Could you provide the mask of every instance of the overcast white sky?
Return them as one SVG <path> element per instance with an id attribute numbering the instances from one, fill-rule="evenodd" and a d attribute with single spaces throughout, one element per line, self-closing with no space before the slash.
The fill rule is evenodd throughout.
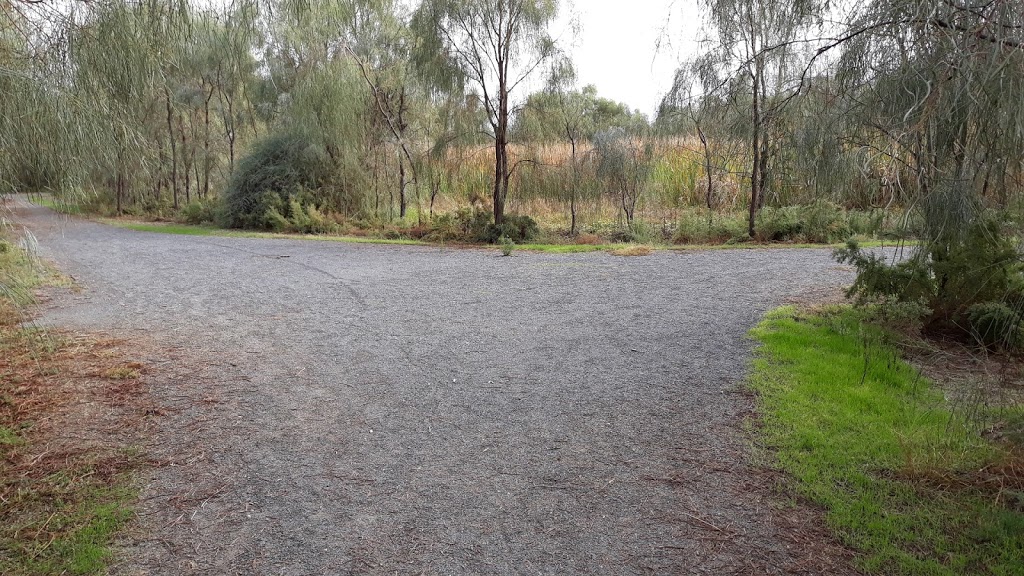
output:
<path id="1" fill-rule="evenodd" d="M 652 116 L 665 92 L 670 87 L 674 72 L 681 61 L 693 53 L 700 28 L 700 15 L 694 0 L 578 0 L 573 8 L 577 14 L 582 28 L 580 35 L 573 41 L 569 32 L 564 32 L 561 39 L 564 46 L 570 46 L 581 86 L 594 83 L 600 95 L 621 102 Z M 562 7 L 559 23 L 554 28 L 555 35 L 566 29 L 570 7 L 566 2 Z M 671 45 L 656 46 L 665 32 Z"/>

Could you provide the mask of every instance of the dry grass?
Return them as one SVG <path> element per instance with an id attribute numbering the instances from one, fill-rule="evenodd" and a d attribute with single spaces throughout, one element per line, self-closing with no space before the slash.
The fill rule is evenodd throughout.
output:
<path id="1" fill-rule="evenodd" d="M 130 503 L 134 499 L 133 474 L 144 464 L 137 447 L 146 411 L 145 392 L 138 380 L 120 380 L 121 369 L 141 364 L 125 362 L 124 342 L 9 326 L 0 327 L 0 430 L 3 438 L 0 465 L 0 547 L 7 553 L 0 555 L 0 573 L 12 575 L 77 573 L 88 574 L 103 572 L 114 536 L 131 517 Z"/>
<path id="2" fill-rule="evenodd" d="M 127 364 L 115 366 L 108 369 L 104 372 L 103 376 L 109 379 L 118 380 L 138 379 L 142 375 L 142 371 L 144 367 L 141 363 L 135 362 L 131 362 Z"/>
<path id="3" fill-rule="evenodd" d="M 114 537 L 131 516 L 130 506 L 135 497 L 133 474 L 143 463 L 136 447 L 143 433 L 147 394 L 138 377 L 145 371 L 141 363 L 129 361 L 124 342 L 34 328 L 30 325 L 32 306 L 41 287 L 67 284 L 66 280 L 25 250 L 0 237 L 0 360 L 0 573 L 12 576 L 50 574 L 100 574 L 106 569 Z"/>
<path id="4" fill-rule="evenodd" d="M 615 249 L 610 251 L 610 254 L 614 256 L 628 257 L 649 256 L 654 252 L 654 249 L 650 247 L 641 245 L 632 245 L 626 247 Z"/>

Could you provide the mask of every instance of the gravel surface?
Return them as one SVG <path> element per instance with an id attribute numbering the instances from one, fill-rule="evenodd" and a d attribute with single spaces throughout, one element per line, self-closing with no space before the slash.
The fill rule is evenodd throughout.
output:
<path id="1" fill-rule="evenodd" d="M 823 250 L 735 250 L 618 257 L 603 253 L 555 255 L 518 252 L 506 259 L 498 251 L 364 245 L 312 241 L 179 236 L 138 232 L 65 218 L 17 199 L 14 217 L 35 234 L 42 250 L 85 289 L 57 297 L 45 309 L 41 322 L 134 337 L 154 367 L 146 382 L 162 406 L 155 443 L 148 449 L 157 465 L 143 490 L 138 525 L 115 571 L 124 574 L 543 574 L 832 573 L 848 571 L 845 552 L 824 536 L 817 513 L 799 507 L 778 507 L 770 475 L 750 467 L 743 422 L 753 403 L 740 389 L 752 344 L 744 336 L 767 310 L 793 297 L 833 292 L 852 277 Z"/>

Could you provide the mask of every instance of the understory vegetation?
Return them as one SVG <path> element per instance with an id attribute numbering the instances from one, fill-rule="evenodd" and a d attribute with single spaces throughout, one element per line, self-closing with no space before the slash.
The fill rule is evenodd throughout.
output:
<path id="1" fill-rule="evenodd" d="M 86 402 L 107 404 L 114 413 L 135 402 L 138 366 L 123 361 L 123 355 L 115 344 L 32 327 L 27 323 L 36 288 L 64 282 L 26 249 L 9 241 L 6 234 L 0 236 L 0 502 L 0 573 L 13 576 L 106 573 L 115 537 L 131 518 L 131 507 L 136 497 L 133 473 L 142 464 L 138 452 L 121 444 L 126 423 L 118 419 L 113 436 L 109 431 L 110 421 L 84 418 L 79 411 Z M 102 393 L 84 383 L 100 381 Z"/>
<path id="2" fill-rule="evenodd" d="M 943 391 L 903 360 L 893 335 L 866 321 L 864 314 L 846 307 L 804 312 L 788 307 L 772 312 L 751 334 L 760 343 L 749 384 L 757 393 L 763 426 L 755 430 L 769 464 L 788 473 L 787 489 L 825 509 L 827 522 L 843 543 L 860 553 L 858 561 L 867 572 L 882 574 L 1021 574 L 1024 557 L 1024 404 L 993 404 L 976 399 L 954 405 L 945 396 L 977 391 Z M 977 380 L 960 386 L 979 386 Z"/>
<path id="3" fill-rule="evenodd" d="M 709 29 L 708 50 L 681 64 L 672 88 L 653 117 L 602 97 L 593 86 L 580 86 L 572 63 L 550 33 L 559 3 L 528 0 L 425 0 L 411 4 L 374 0 L 237 0 L 220 8 L 188 2 L 92 1 L 70 15 L 54 3 L 8 0 L 0 26 L 0 92 L 9 104 L 0 115 L 0 191 L 44 192 L 87 213 L 294 233 L 352 234 L 497 243 L 503 236 L 546 242 L 634 241 L 648 243 L 841 242 L 849 238 L 927 237 L 937 213 L 954 213 L 965 225 L 979 209 L 1017 214 L 1021 184 L 1020 106 L 1008 96 L 1021 81 L 1021 50 L 1010 35 L 1017 25 L 1011 1 L 976 11 L 926 0 L 863 3 L 850 13 L 833 13 L 829 4 L 744 0 L 706 0 L 702 5 Z M 501 31 L 486 26 L 487 17 L 504 11 L 517 16 Z M 823 23 L 833 16 L 847 28 L 846 36 L 824 34 Z M 905 44 L 896 48 L 903 20 L 912 25 Z M 819 47 L 808 53 L 785 48 L 798 42 Z M 509 50 L 476 53 L 487 42 Z M 895 52 L 899 62 L 870 68 Z M 968 31 L 991 26 L 982 39 Z"/>

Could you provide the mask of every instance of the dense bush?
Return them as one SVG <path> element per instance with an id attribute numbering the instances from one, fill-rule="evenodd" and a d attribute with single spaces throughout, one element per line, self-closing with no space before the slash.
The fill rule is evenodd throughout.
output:
<path id="1" fill-rule="evenodd" d="M 1007 350 L 1019 349 L 1022 342 L 1022 318 L 1019 312 L 1002 302 L 986 302 L 971 306 L 966 313 L 969 327 L 972 334 L 977 341 L 985 346 Z"/>
<path id="2" fill-rule="evenodd" d="M 747 235 L 747 228 L 745 220 L 741 215 L 721 214 L 714 212 L 707 212 L 703 214 L 692 212 L 684 212 L 680 219 L 674 235 L 674 242 L 694 244 L 712 244 L 723 243 Z"/>
<path id="3" fill-rule="evenodd" d="M 473 208 L 464 208 L 451 213 L 441 215 L 435 218 L 426 239 L 436 241 L 449 241 L 499 243 L 503 237 L 518 243 L 534 239 L 539 233 L 539 227 L 533 218 L 523 215 L 506 215 L 501 225 L 494 225 L 490 211 Z"/>
<path id="4" fill-rule="evenodd" d="M 268 137 L 256 144 L 247 156 L 241 159 L 225 191 L 221 225 L 233 228 L 273 229 L 281 223 L 272 215 L 275 209 L 279 216 L 289 217 L 289 205 L 291 200 L 301 194 L 303 190 L 317 189 L 329 172 L 329 159 L 313 147 L 302 137 L 289 134 L 279 134 Z M 299 203 L 307 204 L 312 203 L 312 198 L 307 198 Z"/>
<path id="5" fill-rule="evenodd" d="M 842 208 L 829 202 L 820 201 L 811 204 L 799 206 L 789 206 L 780 208 L 766 207 L 758 214 L 757 229 L 757 239 L 763 241 L 800 241 L 814 243 L 832 243 L 846 240 L 855 233 L 850 224 L 850 218 Z"/>
<path id="6" fill-rule="evenodd" d="M 489 243 L 497 243 L 503 238 L 519 243 L 531 240 L 539 234 L 539 228 L 535 220 L 529 216 L 525 215 L 506 215 L 501 225 L 488 224 L 482 237 L 477 238 L 477 240 Z"/>
<path id="7" fill-rule="evenodd" d="M 187 204 L 180 209 L 180 219 L 187 223 L 195 225 L 215 222 L 217 219 L 219 204 L 213 200 L 207 200 L 205 201 L 196 199 Z"/>
<path id="8" fill-rule="evenodd" d="M 325 215 L 310 201 L 303 202 L 303 197 L 308 197 L 309 193 L 299 193 L 289 199 L 288 203 L 281 207 L 275 205 L 268 208 L 264 218 L 267 227 L 278 232 L 292 232 L 304 234 L 324 234 L 337 231 L 339 226 Z"/>
<path id="9" fill-rule="evenodd" d="M 440 215 L 432 220 L 431 231 L 425 238 L 434 241 L 474 241 L 487 233 L 488 226 L 491 226 L 492 217 L 489 211 L 472 208 L 462 208 L 454 212 Z"/>
<path id="10" fill-rule="evenodd" d="M 954 330 L 970 334 L 988 345 L 1019 345 L 1021 324 L 1018 311 L 1024 303 L 1024 276 L 1022 272 L 1020 255 L 1012 238 L 1002 233 L 996 219 L 987 216 L 978 218 L 964 234 L 923 246 L 905 260 L 890 264 L 884 255 L 863 250 L 851 239 L 846 248 L 836 251 L 835 256 L 841 262 L 853 265 L 857 270 L 857 277 L 847 294 L 861 304 L 871 302 L 916 303 L 929 312 L 923 323 L 928 328 L 945 331 Z"/>

